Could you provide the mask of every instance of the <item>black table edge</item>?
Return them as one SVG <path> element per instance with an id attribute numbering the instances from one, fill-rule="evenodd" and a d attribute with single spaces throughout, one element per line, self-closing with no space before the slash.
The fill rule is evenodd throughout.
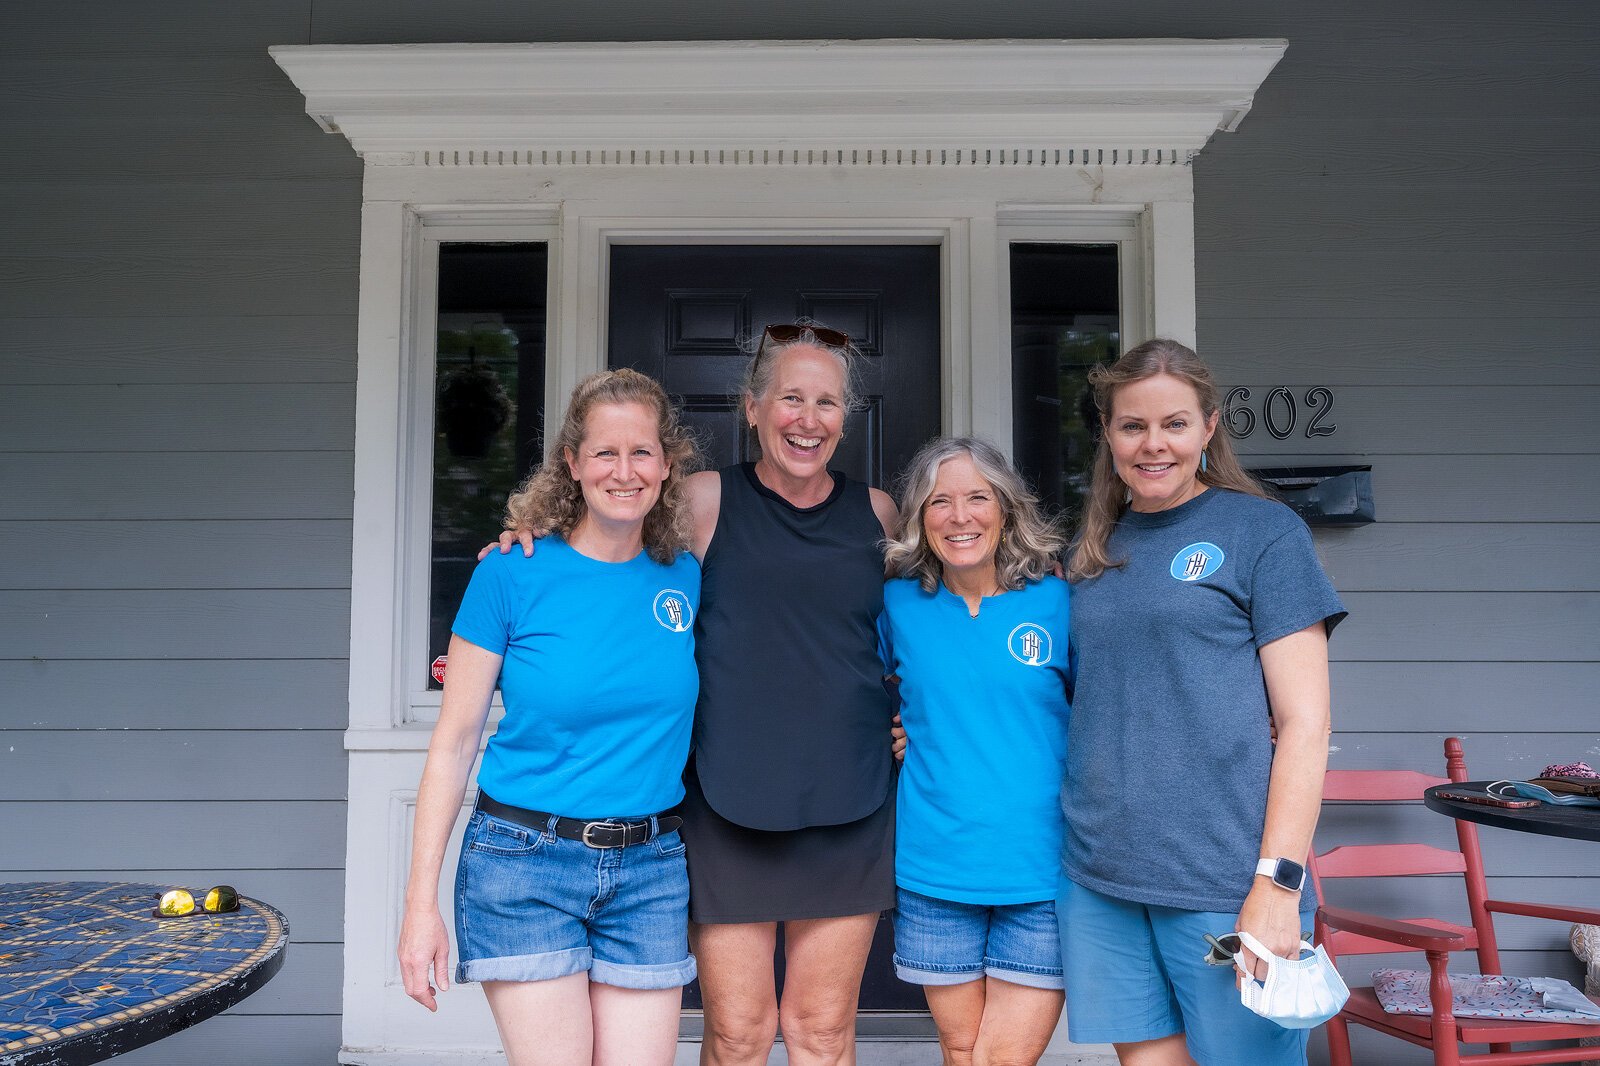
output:
<path id="1" fill-rule="evenodd" d="M 1423 802 L 1428 809 L 1453 818 L 1514 831 L 1549 836 L 1600 841 L 1600 809 L 1567 807 L 1545 804 L 1539 807 L 1516 810 L 1454 800 L 1436 796 L 1438 790 L 1472 791 L 1483 792 L 1488 781 L 1471 781 L 1430 786 L 1423 792 Z"/>

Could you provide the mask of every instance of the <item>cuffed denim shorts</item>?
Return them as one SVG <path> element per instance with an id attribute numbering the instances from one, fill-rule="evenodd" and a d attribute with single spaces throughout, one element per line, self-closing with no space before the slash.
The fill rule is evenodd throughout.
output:
<path id="1" fill-rule="evenodd" d="M 528 827 L 474 810 L 467 825 L 458 865 L 455 900 L 459 982 L 548 980 L 587 970 L 593 982 L 634 989 L 663 989 L 688 985 L 697 973 L 687 942 L 688 883 L 683 842 L 676 831 L 627 847 L 601 849 L 555 836 L 550 826 Z"/>
<path id="2" fill-rule="evenodd" d="M 1053 990 L 1064 988 L 1054 900 L 1002 905 L 971 904 L 933 898 L 902 887 L 897 889 L 897 903 L 893 918 L 895 938 L 894 969 L 901 980 L 920 985 L 955 985 L 977 980 L 985 975 L 1020 985 Z"/>
<path id="3" fill-rule="evenodd" d="M 1236 929 L 1238 913 L 1193 911 L 1139 903 L 1104 895 L 1062 876 L 1057 901 L 1065 967 L 1073 993 L 1067 997 L 1068 1039 L 1076 1043 L 1134 1043 L 1183 1033 L 1190 1056 L 1201 1066 L 1228 1066 L 1244 1062 L 1256 1066 L 1304 1066 L 1310 1029 L 1286 1029 L 1253 1013 L 1241 1004 L 1232 966 L 1210 966 L 1203 961 L 1208 949 L 1204 934 L 1218 936 Z"/>

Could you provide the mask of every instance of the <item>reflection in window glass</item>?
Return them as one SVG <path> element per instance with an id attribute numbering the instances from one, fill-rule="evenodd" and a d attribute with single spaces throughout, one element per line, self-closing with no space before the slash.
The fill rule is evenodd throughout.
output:
<path id="1" fill-rule="evenodd" d="M 1109 362 L 1120 353 L 1119 273 L 1116 244 L 1013 243 L 1010 247 L 1014 452 L 1017 467 L 1036 489 L 1047 508 L 1065 511 L 1075 521 L 1087 496 L 1097 422 L 1087 384 L 1088 370 L 1098 362 Z"/>
<path id="2" fill-rule="evenodd" d="M 482 546 L 500 531 L 506 498 L 541 456 L 544 395 L 547 253 L 544 243 L 517 244 L 446 244 L 440 249 L 433 461 L 429 644 L 425 669 L 446 652 L 452 622 Z M 431 670 L 424 670 L 430 690 L 441 689 Z"/>

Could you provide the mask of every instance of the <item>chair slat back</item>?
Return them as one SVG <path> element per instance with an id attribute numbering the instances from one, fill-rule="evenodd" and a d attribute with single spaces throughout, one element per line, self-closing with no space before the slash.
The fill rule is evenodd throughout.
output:
<path id="1" fill-rule="evenodd" d="M 1406 876 L 1441 874 L 1464 874 L 1468 868 L 1463 853 L 1418 843 L 1409 844 L 1351 845 L 1338 846 L 1316 856 L 1316 871 L 1320 878 Z"/>
<path id="2" fill-rule="evenodd" d="M 1435 777 L 1411 770 L 1360 771 L 1355 770 L 1328 770 L 1325 776 L 1323 801 L 1350 801 L 1387 802 L 1411 800 L 1420 801 L 1424 790 L 1428 787 L 1449 782 L 1447 778 Z"/>

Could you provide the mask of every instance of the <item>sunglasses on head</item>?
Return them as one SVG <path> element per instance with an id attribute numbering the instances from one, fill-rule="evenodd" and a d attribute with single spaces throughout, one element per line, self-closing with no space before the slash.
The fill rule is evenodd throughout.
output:
<path id="1" fill-rule="evenodd" d="M 841 348 L 847 347 L 851 341 L 849 335 L 842 331 L 825 327 L 785 323 L 767 325 L 763 332 L 763 337 L 779 344 L 783 344 L 802 339 L 808 331 L 819 343 L 830 347 Z"/>

